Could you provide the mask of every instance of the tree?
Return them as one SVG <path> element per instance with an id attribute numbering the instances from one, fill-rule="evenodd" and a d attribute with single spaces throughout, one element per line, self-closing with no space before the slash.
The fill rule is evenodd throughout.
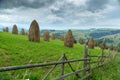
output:
<path id="1" fill-rule="evenodd" d="M 40 42 L 40 34 L 39 25 L 36 20 L 33 20 L 31 23 L 28 33 L 28 37 L 29 41 L 36 42 Z"/>
<path id="2" fill-rule="evenodd" d="M 94 38 L 90 38 L 88 42 L 88 48 L 94 49 Z"/>
<path id="3" fill-rule="evenodd" d="M 18 34 L 18 32 L 17 25 L 13 25 L 12 32 L 12 34 Z"/>
<path id="4" fill-rule="evenodd" d="M 54 40 L 56 39 L 56 35 L 54 33 L 51 35 L 51 39 Z"/>
<path id="5" fill-rule="evenodd" d="M 70 31 L 69 29 L 65 36 L 64 41 L 64 46 L 71 48 L 73 47 L 74 43 L 74 38 L 73 37 L 71 29 Z"/>
<path id="6" fill-rule="evenodd" d="M 44 41 L 49 41 L 50 35 L 49 36 L 49 31 L 47 30 L 45 30 L 43 35 L 44 39 Z"/>

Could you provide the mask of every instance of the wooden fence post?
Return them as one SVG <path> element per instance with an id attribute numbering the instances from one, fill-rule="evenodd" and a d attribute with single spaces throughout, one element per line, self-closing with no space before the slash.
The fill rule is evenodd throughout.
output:
<path id="1" fill-rule="evenodd" d="M 64 63 L 62 63 L 61 66 L 61 76 L 65 75 L 64 74 Z M 65 61 L 65 54 L 63 54 L 62 59 L 61 61 Z M 60 80 L 65 80 L 63 79 L 62 79 Z"/>
<path id="2" fill-rule="evenodd" d="M 102 54 L 101 61 L 101 65 L 103 65 L 104 59 L 104 50 L 102 48 Z"/>
<path id="3" fill-rule="evenodd" d="M 89 51 L 87 57 L 88 59 L 89 57 L 88 64 L 88 74 L 92 73 L 91 72 L 91 66 L 90 61 L 91 59 Z M 88 80 L 90 80 L 91 74 L 88 78 Z"/>
<path id="4" fill-rule="evenodd" d="M 85 43 L 84 50 L 84 58 L 86 59 L 87 57 L 87 50 L 86 45 Z M 86 68 L 87 67 L 87 60 L 85 60 L 84 59 L 83 68 Z M 86 69 L 83 71 L 83 76 L 85 76 L 87 71 Z"/>
<path id="5" fill-rule="evenodd" d="M 101 61 L 101 57 L 99 56 L 101 56 L 99 52 L 98 55 L 98 61 L 97 59 L 98 63 L 97 65 L 99 66 L 101 62 L 99 61 Z"/>

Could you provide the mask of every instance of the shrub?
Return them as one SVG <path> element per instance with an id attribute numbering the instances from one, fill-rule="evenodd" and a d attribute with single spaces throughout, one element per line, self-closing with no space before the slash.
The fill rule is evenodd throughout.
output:
<path id="1" fill-rule="evenodd" d="M 26 34 L 24 29 L 22 28 L 20 33 L 21 35 L 25 35 Z"/>
<path id="2" fill-rule="evenodd" d="M 120 43 L 118 43 L 117 51 L 120 52 Z"/>
<path id="3" fill-rule="evenodd" d="M 77 41 L 74 37 L 73 39 L 75 44 L 77 43 Z"/>
<path id="4" fill-rule="evenodd" d="M 79 41 L 80 44 L 84 44 L 84 39 L 80 38 Z"/>
<path id="5" fill-rule="evenodd" d="M 71 48 L 72 48 L 74 43 L 74 39 L 72 33 L 71 29 L 70 31 L 69 29 L 65 36 L 64 41 L 64 46 Z"/>
<path id="6" fill-rule="evenodd" d="M 28 37 L 29 41 L 36 42 L 40 42 L 40 34 L 39 25 L 36 20 L 33 20 L 31 23 L 28 33 Z"/>
<path id="7" fill-rule="evenodd" d="M 51 39 L 54 40 L 56 39 L 56 35 L 54 33 L 51 35 Z"/>
<path id="8" fill-rule="evenodd" d="M 104 40 L 100 45 L 101 50 L 102 49 L 106 49 L 106 44 Z"/>
<path id="9" fill-rule="evenodd" d="M 94 38 L 90 38 L 88 42 L 88 48 L 94 49 Z"/>
<path id="10" fill-rule="evenodd" d="M 12 34 L 18 34 L 18 30 L 16 25 L 13 25 L 12 32 Z"/>
<path id="11" fill-rule="evenodd" d="M 110 50 L 113 50 L 114 48 L 112 43 L 110 46 Z"/>
<path id="12" fill-rule="evenodd" d="M 49 41 L 50 35 L 49 36 L 49 31 L 47 30 L 45 30 L 43 35 L 44 41 Z"/>

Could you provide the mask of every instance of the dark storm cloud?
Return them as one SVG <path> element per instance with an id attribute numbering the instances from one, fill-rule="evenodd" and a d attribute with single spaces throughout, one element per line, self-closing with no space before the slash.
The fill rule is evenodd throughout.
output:
<path id="1" fill-rule="evenodd" d="M 55 0 L 0 0 L 0 8 L 3 9 L 8 9 L 21 7 L 34 8 L 36 8 L 47 7 L 55 2 Z"/>
<path id="2" fill-rule="evenodd" d="M 118 0 L 119 5 L 120 4 L 120 0 Z"/>
<path id="3" fill-rule="evenodd" d="M 111 0 L 91 0 L 87 1 L 86 5 L 87 3 L 87 10 L 94 12 L 104 9 L 105 9 L 107 4 L 109 4 L 109 1 Z"/>
<path id="4" fill-rule="evenodd" d="M 73 16 L 78 13 L 78 14 L 85 11 L 89 11 L 93 13 L 96 12 L 98 12 L 102 10 L 106 9 L 106 5 L 108 5 L 110 1 L 111 0 L 87 0 L 85 4 L 86 5 L 78 5 L 76 6 L 75 4 L 71 3 L 67 3 L 67 2 L 63 0 L 65 2 L 62 3 L 61 1 L 62 5 L 58 6 L 59 9 L 55 10 L 57 9 L 51 9 L 51 12 L 56 15 L 60 17 L 63 17 L 73 15 Z"/>
<path id="5" fill-rule="evenodd" d="M 65 2 L 66 1 L 63 2 L 59 2 L 63 5 L 56 4 L 58 5 L 54 5 L 59 9 L 53 9 L 55 8 L 51 9 L 51 12 L 57 16 L 61 17 L 65 17 L 63 18 L 73 16 L 74 18 L 74 15 L 83 11 L 84 11 L 85 7 L 86 6 L 80 6 L 82 5 L 78 6 L 74 5 L 76 4 Z"/>

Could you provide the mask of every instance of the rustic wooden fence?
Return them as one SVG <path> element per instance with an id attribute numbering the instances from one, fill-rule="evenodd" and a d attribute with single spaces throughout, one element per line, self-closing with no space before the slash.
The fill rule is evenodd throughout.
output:
<path id="1" fill-rule="evenodd" d="M 69 61 L 64 53 L 62 56 L 58 61 L 54 62 L 43 63 L 37 64 L 30 64 L 18 66 L 12 66 L 4 67 L 0 67 L 0 72 L 15 70 L 30 68 L 39 67 L 50 66 L 54 65 L 42 79 L 42 80 L 46 80 L 49 75 L 57 66 L 57 65 L 61 65 L 60 76 L 60 77 L 52 79 L 50 80 L 63 80 L 68 77 L 75 75 L 77 80 L 90 80 L 92 75 L 91 74 L 92 71 L 100 67 L 101 67 L 110 60 L 111 56 L 111 55 L 110 51 L 109 53 L 106 57 L 105 55 L 103 49 L 102 52 L 101 56 L 100 53 L 98 56 L 94 56 L 90 55 L 87 48 L 86 47 L 85 45 L 84 48 L 84 57 L 79 59 L 70 60 Z M 81 62 L 79 61 L 83 61 L 83 67 L 82 69 L 76 70 L 72 67 L 71 63 L 76 62 Z M 64 74 L 65 64 L 68 64 L 70 68 L 72 71 L 71 73 Z M 96 57 L 97 59 L 96 61 L 92 61 L 91 59 Z M 92 66 L 94 67 L 90 66 L 93 64 L 97 64 L 97 66 Z M 80 73 L 84 74 L 81 76 L 78 74 Z"/>

